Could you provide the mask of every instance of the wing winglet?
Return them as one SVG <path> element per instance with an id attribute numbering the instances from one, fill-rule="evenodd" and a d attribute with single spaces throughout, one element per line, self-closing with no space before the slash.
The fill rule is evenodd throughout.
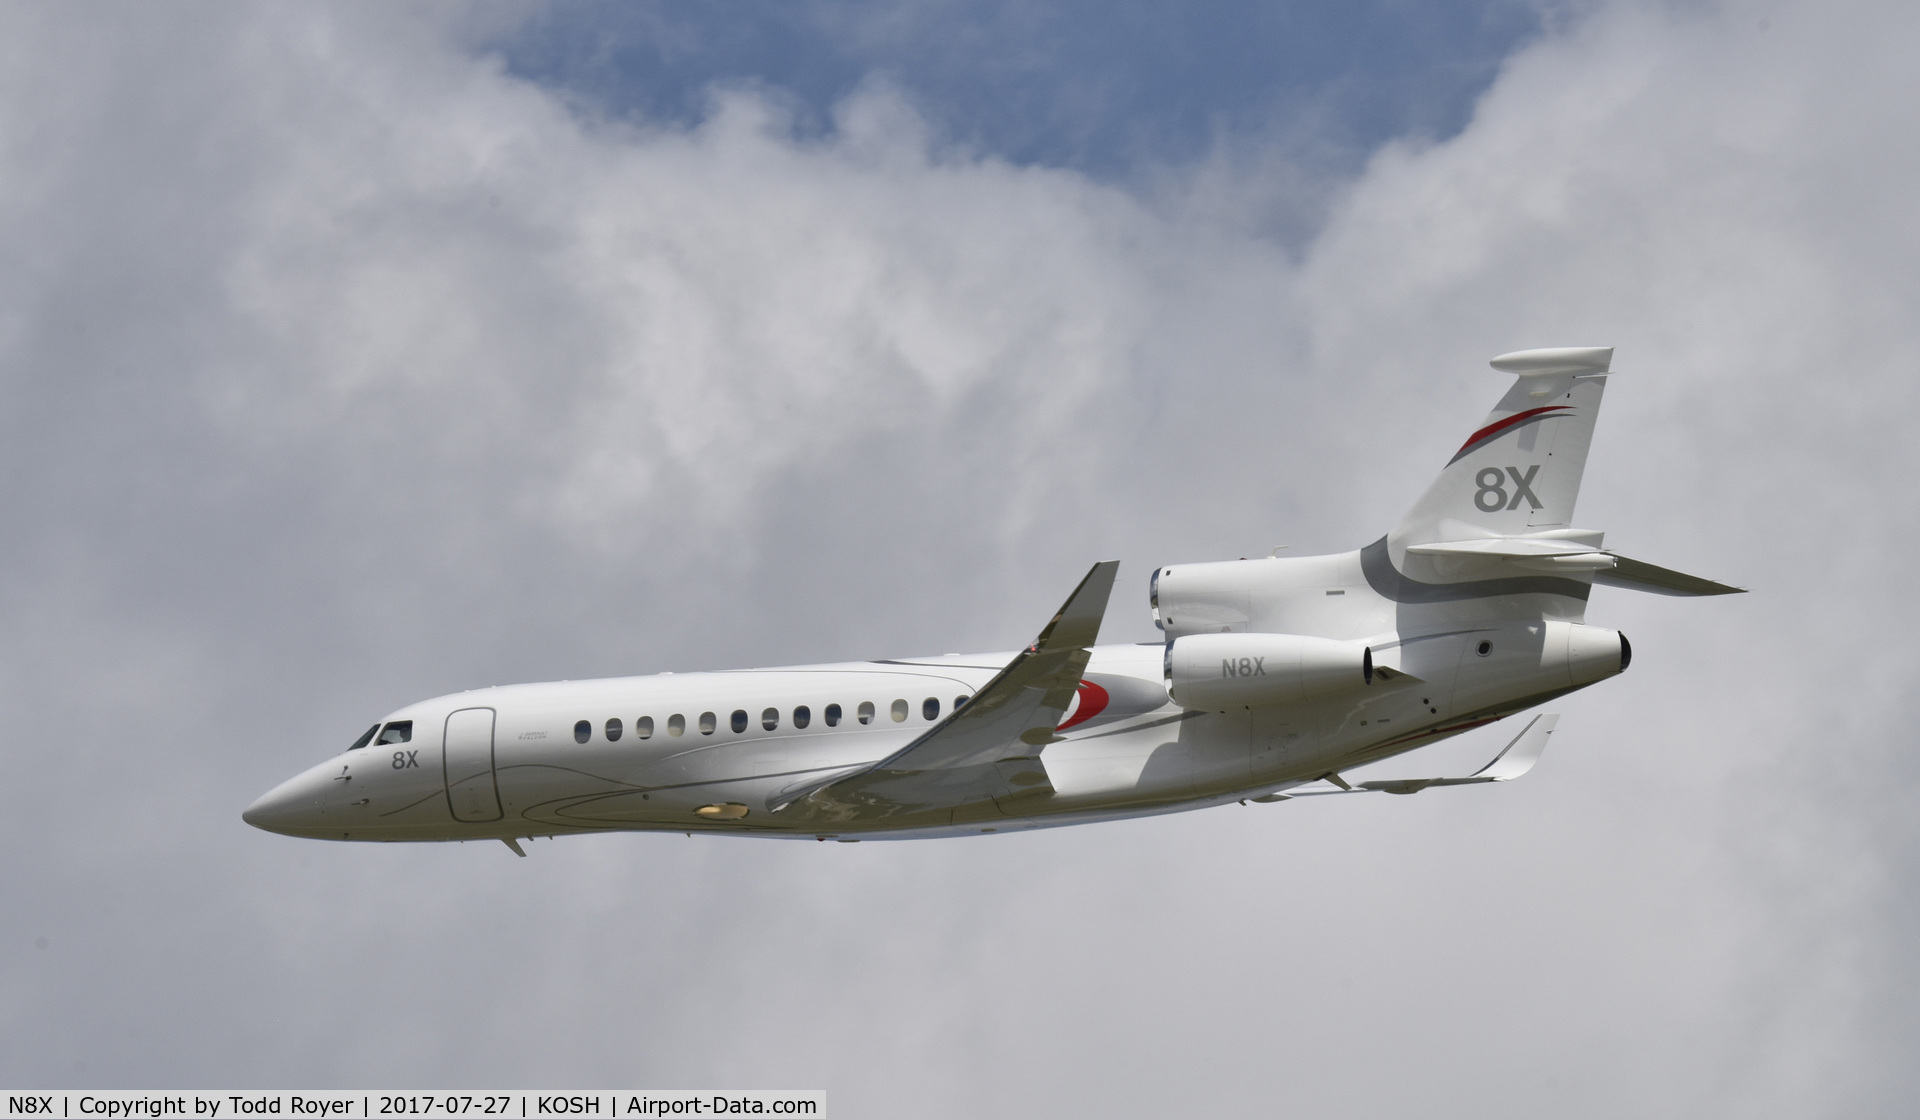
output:
<path id="1" fill-rule="evenodd" d="M 1096 642 L 1119 565 L 1118 560 L 1096 563 L 1044 628 L 1029 651 L 1036 652 L 1067 648 L 1085 648 Z"/>
<path id="2" fill-rule="evenodd" d="M 1534 766 L 1542 755 L 1559 719 L 1558 713 L 1544 713 L 1537 716 L 1488 764 L 1469 778 L 1463 779 L 1443 780 L 1444 783 L 1479 781 L 1507 781 L 1524 775 Z"/>

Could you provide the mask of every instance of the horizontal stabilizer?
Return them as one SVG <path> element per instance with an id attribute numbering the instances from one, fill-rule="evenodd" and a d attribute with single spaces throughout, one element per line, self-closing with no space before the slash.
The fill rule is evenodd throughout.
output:
<path id="1" fill-rule="evenodd" d="M 1613 554 L 1615 565 L 1607 570 L 1594 572 L 1595 583 L 1673 596 L 1702 596 L 1744 593 L 1745 589 L 1723 584 L 1703 578 L 1660 567 Z"/>
<path id="2" fill-rule="evenodd" d="M 1414 555 L 1455 557 L 1487 557 L 1505 559 L 1557 558 L 1593 554 L 1601 551 L 1597 547 L 1559 536 L 1505 537 L 1445 541 L 1407 546 L 1406 552 Z"/>
<path id="3" fill-rule="evenodd" d="M 1744 593 L 1743 589 L 1638 561 L 1581 541 L 1580 536 L 1597 540 L 1598 534 L 1562 531 L 1552 534 L 1445 541 L 1411 545 L 1405 551 L 1410 555 L 1462 561 L 1494 561 L 1529 570 L 1592 574 L 1595 583 L 1676 596 L 1699 596 Z"/>
<path id="4" fill-rule="evenodd" d="M 1558 714 L 1545 713 L 1535 717 L 1492 761 L 1468 777 L 1376 780 L 1350 785 L 1336 773 L 1323 778 L 1338 788 L 1289 790 L 1283 797 L 1313 796 L 1370 792 L 1410 794 L 1435 786 L 1452 786 L 1507 781 L 1520 777 L 1530 771 L 1540 758 L 1557 724 Z"/>

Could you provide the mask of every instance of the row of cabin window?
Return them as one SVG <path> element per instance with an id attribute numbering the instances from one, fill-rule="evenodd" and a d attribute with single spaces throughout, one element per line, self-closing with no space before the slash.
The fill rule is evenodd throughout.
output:
<path id="1" fill-rule="evenodd" d="M 651 738 L 656 730 L 652 716 L 644 716 L 636 720 L 633 729 L 634 737 L 644 740 Z M 760 723 L 765 731 L 777 730 L 781 721 L 781 709 L 769 707 L 761 712 Z M 802 705 L 794 707 L 791 717 L 794 728 L 804 729 L 811 725 L 812 715 L 810 707 Z M 624 733 L 623 721 L 616 717 L 606 720 L 603 731 L 608 742 L 620 741 Z M 936 697 L 928 697 L 921 704 L 923 718 L 928 721 L 938 720 L 941 712 L 941 700 Z M 686 717 L 677 713 L 667 718 L 665 730 L 667 735 L 677 737 L 686 732 Z M 891 705 L 889 714 L 893 722 L 906 722 L 910 711 L 909 701 L 897 698 Z M 750 720 L 748 712 L 741 708 L 731 713 L 730 724 L 733 733 L 740 734 L 747 730 Z M 711 735 L 718 729 L 715 712 L 703 712 L 698 718 L 697 727 L 702 735 Z M 843 719 L 843 709 L 838 703 L 826 705 L 822 713 L 824 724 L 836 727 Z M 872 723 L 876 716 L 876 706 L 870 701 L 860 703 L 856 711 L 856 719 L 863 725 Z M 589 720 L 579 720 L 573 729 L 576 743 L 585 744 L 591 739 L 593 728 Z M 954 698 L 953 707 L 957 711 L 970 697 L 964 695 Z"/>

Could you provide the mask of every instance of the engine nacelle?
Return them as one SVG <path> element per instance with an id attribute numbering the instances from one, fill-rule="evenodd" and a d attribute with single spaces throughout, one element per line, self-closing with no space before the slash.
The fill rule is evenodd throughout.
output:
<path id="1" fill-rule="evenodd" d="M 1566 660 L 1570 684 L 1584 685 L 1624 672 L 1631 660 L 1631 647 L 1623 633 L 1613 630 L 1574 624 L 1558 624 L 1566 628 Z M 1554 637 L 1555 624 L 1549 624 L 1549 637 Z"/>
<path id="2" fill-rule="evenodd" d="M 1360 691 L 1371 685 L 1373 674 L 1371 650 L 1361 643 L 1292 634 L 1222 633 L 1181 636 L 1167 646 L 1164 667 L 1172 698 L 1182 707 L 1215 711 L 1266 706 L 1312 699 L 1343 691 Z"/>

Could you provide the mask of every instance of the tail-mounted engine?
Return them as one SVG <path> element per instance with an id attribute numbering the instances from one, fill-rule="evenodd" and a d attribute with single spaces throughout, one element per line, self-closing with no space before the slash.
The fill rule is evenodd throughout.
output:
<path id="1" fill-rule="evenodd" d="M 1374 679 L 1371 651 L 1365 644 L 1293 634 L 1225 633 L 1182 636 L 1167 644 L 1164 667 L 1172 699 L 1185 708 L 1217 711 L 1288 703 L 1366 689 Z"/>

